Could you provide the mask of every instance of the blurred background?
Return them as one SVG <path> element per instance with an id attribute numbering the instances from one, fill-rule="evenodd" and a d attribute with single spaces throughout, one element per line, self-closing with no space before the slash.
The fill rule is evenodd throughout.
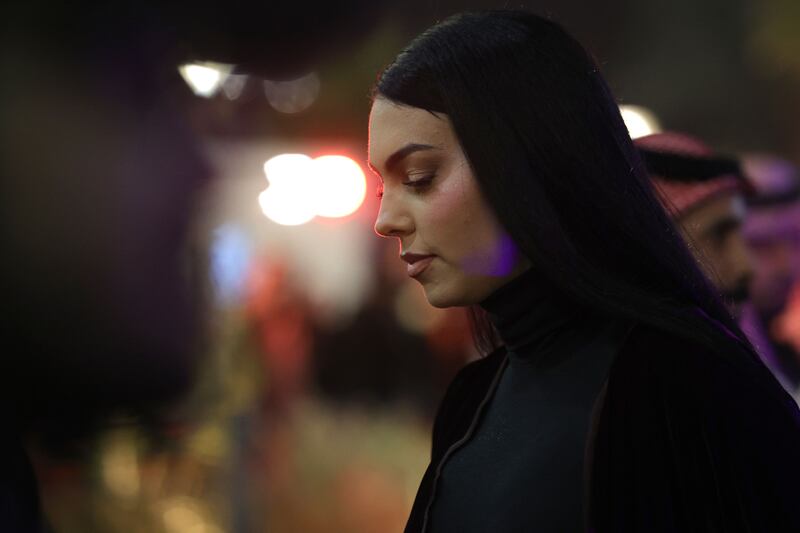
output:
<path id="1" fill-rule="evenodd" d="M 476 356 L 463 311 L 431 309 L 417 284 L 407 278 L 395 244 L 378 239 L 371 228 L 377 209 L 376 180 L 365 167 L 370 88 L 377 74 L 412 37 L 449 14 L 475 8 L 524 7 L 558 20 L 594 54 L 625 112 L 632 136 L 665 129 L 691 132 L 727 154 L 769 153 L 800 164 L 800 3 L 793 0 L 553 1 L 410 1 L 393 3 L 345 2 L 334 16 L 313 3 L 260 9 L 256 19 L 236 2 L 174 13 L 147 12 L 161 22 L 144 40 L 139 33 L 130 40 L 147 53 L 133 53 L 122 37 L 119 47 L 99 54 L 93 43 L 119 42 L 106 35 L 74 46 L 94 89 L 108 85 L 111 97 L 148 61 L 174 75 L 175 85 L 151 87 L 159 106 L 147 106 L 146 115 L 156 122 L 180 108 L 193 147 L 176 148 L 173 130 L 152 141 L 162 163 L 184 149 L 202 163 L 203 185 L 187 213 L 181 268 L 191 270 L 204 312 L 196 328 L 173 324 L 178 312 L 156 304 L 138 309 L 158 324 L 131 334 L 165 338 L 160 326 L 200 338 L 180 351 L 191 362 L 177 369 L 173 359 L 151 357 L 145 370 L 129 362 L 81 359 L 70 373 L 46 358 L 55 348 L 40 338 L 56 337 L 64 353 L 89 353 L 71 340 L 77 324 L 62 317 L 89 308 L 98 277 L 87 277 L 85 290 L 53 295 L 50 255 L 30 267 L 24 258 L 40 249 L 78 258 L 96 248 L 60 249 L 57 237 L 79 217 L 82 225 L 69 238 L 100 232 L 122 209 L 107 207 L 94 191 L 106 186 L 108 198 L 162 196 L 162 184 L 146 166 L 113 182 L 105 171 L 69 174 L 70 181 L 22 180 L 32 161 L 97 126 L 88 161 L 103 152 L 108 132 L 145 112 L 139 109 L 101 125 L 110 112 L 74 81 L 85 74 L 66 69 L 59 54 L 69 54 L 76 34 L 60 39 L 50 29 L 63 27 L 37 12 L 41 33 L 16 32 L 8 22 L 4 39 L 26 54 L 4 54 L 4 76 L 21 76 L 16 92 L 5 88 L 10 125 L 4 129 L 3 151 L 13 159 L 27 149 L 31 159 L 3 165 L 5 240 L 14 255 L 11 293 L 27 304 L 5 312 L 29 347 L 35 337 L 41 358 L 20 373 L 40 384 L 18 396 L 70 403 L 63 411 L 30 410 L 45 421 L 22 430 L 40 486 L 43 510 L 55 532 L 219 533 L 224 532 L 384 532 L 402 529 L 428 459 L 431 422 L 446 384 L 463 364 Z M 152 223 L 153 235 L 169 231 L 171 221 L 134 208 L 129 220 L 107 239 L 128 244 Z M 91 33 L 119 14 L 73 13 Z M 139 323 L 146 321 L 98 301 L 95 315 Z M 99 273 L 117 263 L 137 266 L 131 280 L 145 271 L 125 253 L 104 257 Z M 72 405 L 73 391 L 94 388 L 88 373 L 108 384 L 103 396 L 86 395 Z M 133 281 L 112 297 L 126 308 L 140 292 Z M 124 352 L 124 333 L 115 332 L 97 353 Z M 18 67 L 28 55 L 60 66 L 51 71 Z M 110 397 L 109 408 L 86 424 L 71 423 Z M 29 118 L 46 107 L 32 95 L 41 95 L 57 109 L 38 122 Z M 62 176 L 66 158 L 36 173 Z M 94 339 L 105 339 L 88 319 L 79 326 Z M 269 40 L 276 28 L 286 30 L 286 38 Z M 70 267 L 83 273 L 91 268 L 78 261 Z M 75 375 L 68 393 L 58 385 Z M 129 387 L 123 402 L 111 394 Z M 41 141 L 42 130 L 57 132 Z"/>

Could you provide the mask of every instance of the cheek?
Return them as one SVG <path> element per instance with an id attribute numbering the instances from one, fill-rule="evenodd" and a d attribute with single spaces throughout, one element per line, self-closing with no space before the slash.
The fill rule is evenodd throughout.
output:
<path id="1" fill-rule="evenodd" d="M 469 274 L 476 275 L 504 276 L 512 271 L 517 255 L 516 248 L 510 238 L 505 235 L 499 224 L 473 184 L 467 182 L 467 179 L 450 180 L 452 184 L 442 188 L 433 200 L 428 205 L 425 222 L 429 230 L 429 238 L 436 241 L 429 243 L 438 247 L 443 259 Z"/>
<path id="2" fill-rule="evenodd" d="M 703 269 L 707 276 L 714 281 L 718 275 L 722 274 L 726 266 L 727 260 L 726 250 L 716 245 L 709 243 L 704 243 L 698 246 L 699 259 L 702 264 Z"/>
<path id="3" fill-rule="evenodd" d="M 435 245 L 444 245 L 448 243 L 462 231 L 467 218 L 465 214 L 465 200 L 462 187 L 449 182 L 455 180 L 448 180 L 428 201 L 424 200 L 425 208 L 421 221 L 428 230 L 429 234 L 438 241 Z"/>

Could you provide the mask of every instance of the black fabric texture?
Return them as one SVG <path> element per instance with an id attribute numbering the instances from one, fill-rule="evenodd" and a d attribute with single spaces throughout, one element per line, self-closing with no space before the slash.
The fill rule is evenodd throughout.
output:
<path id="1" fill-rule="evenodd" d="M 640 323 L 634 326 L 619 350 L 592 411 L 584 471 L 584 530 L 596 533 L 657 532 L 800 532 L 800 413 L 795 403 L 766 369 L 732 341 L 727 351 L 712 351 L 702 345 Z M 467 434 L 477 409 L 510 359 L 506 349 L 501 349 L 461 370 L 447 391 L 434 424 L 432 460 L 422 480 L 405 532 L 423 532 L 425 511 L 435 491 L 436 472 L 446 451 Z M 494 514 L 500 510 L 485 505 L 476 512 Z"/>
<path id="2" fill-rule="evenodd" d="M 582 525 L 584 452 L 592 407 L 626 330 L 625 326 L 588 313 L 546 286 L 532 270 L 502 288 L 483 304 L 509 351 L 507 355 L 508 362 L 470 440 L 453 452 L 443 466 L 428 520 L 432 531 L 462 533 L 490 531 L 579 531 Z"/>

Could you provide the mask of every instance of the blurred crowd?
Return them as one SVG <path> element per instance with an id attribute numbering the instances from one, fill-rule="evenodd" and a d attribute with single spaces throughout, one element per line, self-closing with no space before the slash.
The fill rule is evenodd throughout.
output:
<path id="1" fill-rule="evenodd" d="M 685 133 L 665 132 L 640 137 L 635 141 L 665 209 L 669 212 L 704 272 L 717 287 L 721 296 L 770 369 L 784 387 L 796 400 L 800 400 L 800 346 L 797 335 L 797 294 L 800 282 L 800 175 L 790 162 L 773 155 L 751 154 L 734 157 L 721 155 L 704 141 Z"/>

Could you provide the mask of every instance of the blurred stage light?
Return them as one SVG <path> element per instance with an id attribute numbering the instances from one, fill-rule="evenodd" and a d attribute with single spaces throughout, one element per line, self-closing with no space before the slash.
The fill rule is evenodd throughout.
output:
<path id="1" fill-rule="evenodd" d="M 207 513 L 197 501 L 187 497 L 178 497 L 167 501 L 163 506 L 163 514 L 162 514 L 164 529 L 165 533 L 221 533 L 221 528 L 206 518 Z"/>
<path id="2" fill-rule="evenodd" d="M 662 131 L 660 123 L 654 113 L 644 107 L 632 105 L 620 105 L 620 111 L 631 138 L 634 139 L 654 133 L 658 133 Z"/>
<path id="3" fill-rule="evenodd" d="M 195 63 L 180 65 L 179 70 L 181 75 L 195 94 L 202 97 L 209 98 L 215 95 L 231 73 L 234 66 L 216 63 L 207 62 L 203 63 Z"/>
<path id="4" fill-rule="evenodd" d="M 210 272 L 217 299 L 222 305 L 230 305 L 238 303 L 242 297 L 247 268 L 250 264 L 252 254 L 251 245 L 247 236 L 243 230 L 231 223 L 226 223 L 216 228 L 213 232 L 213 239 L 210 249 Z"/>
<path id="5" fill-rule="evenodd" d="M 241 74 L 229 74 L 226 79 L 222 83 L 222 89 L 224 94 L 227 99 L 232 100 L 238 99 L 241 95 L 247 82 L 248 76 Z"/>
<path id="6" fill-rule="evenodd" d="M 366 179 L 363 171 L 357 163 L 348 157 L 332 155 L 319 157 L 313 161 L 315 168 L 315 192 L 317 196 L 317 206 L 316 213 L 320 216 L 334 218 L 347 216 L 356 211 L 364 201 L 366 193 Z"/>
<path id="7" fill-rule="evenodd" d="M 279 112 L 291 114 L 303 111 L 312 105 L 318 96 L 320 88 L 320 82 L 318 77 L 314 72 L 297 79 L 288 81 L 275 81 L 267 80 L 263 82 L 264 90 L 266 96 L 271 106 Z"/>
<path id="8" fill-rule="evenodd" d="M 268 188 L 260 193 L 258 200 L 264 214 L 276 223 L 290 226 L 303 224 L 316 217 L 316 206 L 313 200 L 313 167 L 311 158 L 301 154 L 282 154 L 272 158 L 264 164 L 264 170 L 270 184 Z"/>
<path id="9" fill-rule="evenodd" d="M 136 445 L 136 435 L 133 431 L 117 430 L 110 433 L 106 438 L 101 455 L 101 475 L 106 488 L 117 497 L 132 499 L 136 498 L 140 491 L 140 473 L 138 455 Z"/>
<path id="10" fill-rule="evenodd" d="M 268 188 L 260 193 L 258 200 L 264 215 L 277 223 L 283 225 L 300 225 L 308 222 L 316 216 L 331 218 L 338 218 L 352 214 L 362 205 L 366 194 L 366 179 L 360 166 L 350 158 L 334 155 L 324 156 L 314 159 L 302 154 L 282 154 L 272 158 L 264 164 L 264 171 L 270 184 Z"/>

